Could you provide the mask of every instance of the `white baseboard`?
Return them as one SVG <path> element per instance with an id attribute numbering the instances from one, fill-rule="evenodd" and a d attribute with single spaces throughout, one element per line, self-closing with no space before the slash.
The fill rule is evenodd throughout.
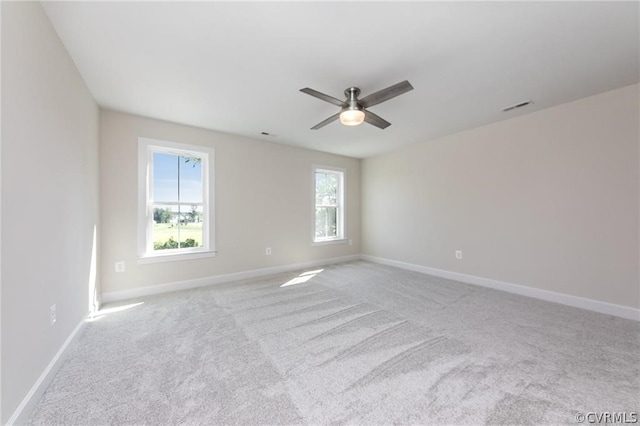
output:
<path id="1" fill-rule="evenodd" d="M 53 379 L 56 373 L 66 358 L 66 352 L 74 342 L 80 334 L 81 329 L 84 327 L 87 317 L 85 317 L 74 329 L 34 384 L 8 421 L 7 426 L 18 424 L 18 425 L 26 423 L 33 410 L 40 400 Z"/>
<path id="2" fill-rule="evenodd" d="M 106 303 L 159 294 L 170 292 L 195 288 L 241 280 L 254 278 L 303 269 L 351 261 L 360 259 L 360 255 L 349 255 L 351 256 L 336 257 L 332 258 L 287 265 L 263 268 L 240 272 L 195 279 L 168 283 L 157 285 L 127 290 L 108 292 L 102 292 L 102 303 Z"/>
<path id="3" fill-rule="evenodd" d="M 393 266 L 408 270 L 499 290 L 597 312 L 633 320 L 640 321 L 640 309 L 610 303 L 531 287 L 429 267 L 373 256 L 366 255 L 353 255 L 259 269 L 163 284 L 134 289 L 102 293 L 102 303 L 119 301 L 152 295 L 195 288 L 241 280 L 255 278 L 286 272 L 362 259 L 371 262 Z"/>
<path id="4" fill-rule="evenodd" d="M 361 255 L 361 259 L 376 263 L 392 266 L 404 269 L 481 286 L 530 297 L 593 311 L 600 313 L 607 314 L 631 320 L 640 321 L 640 309 L 590 299 L 511 283 L 485 278 L 429 267 L 383 258 L 367 255 Z"/>

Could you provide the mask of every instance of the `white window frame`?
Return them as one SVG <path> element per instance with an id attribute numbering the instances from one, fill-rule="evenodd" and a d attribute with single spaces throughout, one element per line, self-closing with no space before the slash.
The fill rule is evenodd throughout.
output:
<path id="1" fill-rule="evenodd" d="M 169 261 L 188 260 L 215 256 L 214 207 L 214 149 L 209 147 L 172 142 L 140 137 L 138 143 L 138 263 L 151 263 Z M 153 198 L 151 181 L 153 174 L 153 154 L 158 152 L 198 157 L 201 161 L 203 179 L 202 183 L 203 189 L 203 241 L 201 247 L 161 250 L 153 250 Z"/>
<path id="2" fill-rule="evenodd" d="M 312 209 L 312 245 L 342 244 L 347 242 L 346 235 L 346 226 L 345 222 L 346 214 L 345 191 L 346 185 L 346 169 L 328 166 L 314 165 L 312 172 L 312 192 L 313 196 Z M 337 202 L 337 237 L 332 237 L 316 238 L 316 172 L 337 174 L 339 178 Z"/>

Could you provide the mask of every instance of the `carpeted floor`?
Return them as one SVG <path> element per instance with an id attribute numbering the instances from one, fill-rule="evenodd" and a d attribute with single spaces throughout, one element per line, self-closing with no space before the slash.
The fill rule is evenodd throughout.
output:
<path id="1" fill-rule="evenodd" d="M 303 271 L 139 299 L 104 307 L 104 313 L 88 325 L 29 420 L 30 424 L 97 425 L 222 424 L 576 424 L 577 412 L 638 412 L 640 405 L 640 325 L 636 322 L 371 263 L 359 261 L 331 266 L 315 272 Z"/>

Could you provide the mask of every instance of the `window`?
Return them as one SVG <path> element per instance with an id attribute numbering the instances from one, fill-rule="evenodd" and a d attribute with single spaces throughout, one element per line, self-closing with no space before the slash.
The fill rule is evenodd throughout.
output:
<path id="1" fill-rule="evenodd" d="M 344 181 L 344 170 L 325 168 L 315 168 L 315 209 L 314 242 L 323 242 L 344 240 L 344 199 L 343 195 Z"/>
<path id="2" fill-rule="evenodd" d="M 209 148 L 141 138 L 139 138 L 139 250 L 141 258 L 175 255 L 213 255 L 212 210 L 212 178 L 213 150 Z"/>

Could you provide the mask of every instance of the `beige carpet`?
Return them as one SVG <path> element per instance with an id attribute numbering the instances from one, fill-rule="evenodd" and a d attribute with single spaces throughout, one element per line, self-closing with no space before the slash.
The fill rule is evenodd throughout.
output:
<path id="1" fill-rule="evenodd" d="M 635 322 L 366 262 L 353 262 L 326 267 L 321 271 L 303 271 L 129 301 L 105 307 L 105 314 L 88 326 L 30 418 L 30 424 L 96 425 L 226 424 L 576 424 L 577 413 L 600 412 L 637 412 L 640 406 L 640 326 Z"/>

